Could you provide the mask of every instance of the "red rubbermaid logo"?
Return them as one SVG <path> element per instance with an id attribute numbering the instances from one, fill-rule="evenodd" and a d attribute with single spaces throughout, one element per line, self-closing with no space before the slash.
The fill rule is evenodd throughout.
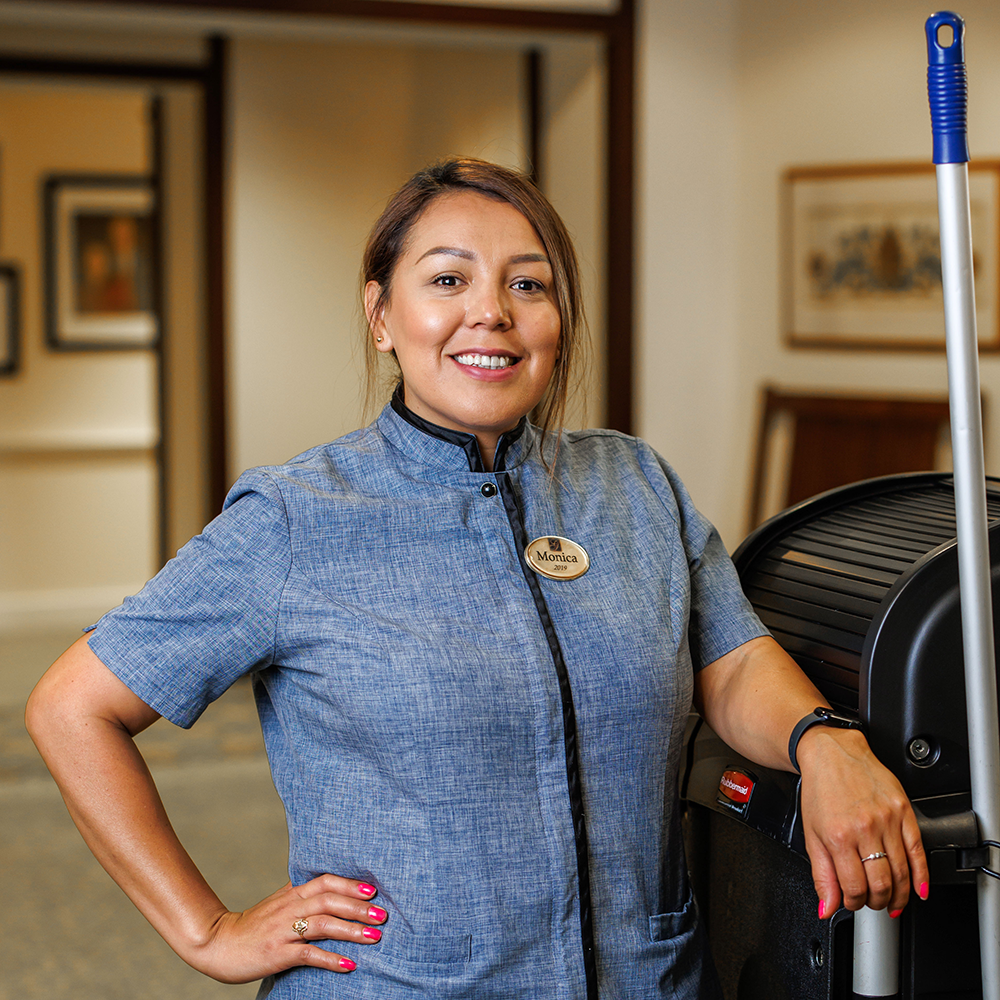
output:
<path id="1" fill-rule="evenodd" d="M 754 781 L 741 772 L 733 770 L 726 770 L 722 776 L 719 788 L 720 793 L 735 803 L 744 804 L 748 802 L 754 788 Z"/>

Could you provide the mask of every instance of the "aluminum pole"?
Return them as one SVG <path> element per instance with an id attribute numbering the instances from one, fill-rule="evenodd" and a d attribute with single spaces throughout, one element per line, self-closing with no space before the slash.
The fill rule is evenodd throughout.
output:
<path id="1" fill-rule="evenodd" d="M 960 592 L 973 810 L 977 816 L 981 840 L 1000 842 L 1000 748 L 985 484 L 968 178 L 968 151 L 966 122 L 967 90 L 964 59 L 964 21 L 954 13 L 940 12 L 927 19 L 928 83 L 937 174 L 948 372 L 954 468 Z M 1000 881 L 978 873 L 978 900 L 984 1000 L 1000 1000 Z M 950 44 L 942 45 L 942 29 L 950 29 Z"/>
<path id="2" fill-rule="evenodd" d="M 876 911 L 866 906 L 854 913 L 854 944 L 853 993 L 855 998 L 893 998 L 899 996 L 899 920 L 893 920 L 886 909 Z"/>

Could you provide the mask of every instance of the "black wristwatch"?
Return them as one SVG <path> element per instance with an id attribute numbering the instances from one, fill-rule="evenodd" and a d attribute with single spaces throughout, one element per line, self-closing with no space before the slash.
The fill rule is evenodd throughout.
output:
<path id="1" fill-rule="evenodd" d="M 824 707 L 817 707 L 814 711 L 799 721 L 793 729 L 788 743 L 788 756 L 794 770 L 800 774 L 796 756 L 796 751 L 802 735 L 813 726 L 820 725 L 836 728 L 863 730 L 862 723 L 857 719 L 837 713 L 832 709 Z"/>

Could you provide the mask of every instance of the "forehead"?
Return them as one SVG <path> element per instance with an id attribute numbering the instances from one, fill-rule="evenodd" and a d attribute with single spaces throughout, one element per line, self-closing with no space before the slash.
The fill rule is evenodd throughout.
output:
<path id="1" fill-rule="evenodd" d="M 502 257 L 544 252 L 543 244 L 529 220 L 510 203 L 474 191 L 458 191 L 438 196 L 424 210 L 411 229 L 403 256 L 416 259 L 437 246 L 472 250 L 477 256 Z"/>

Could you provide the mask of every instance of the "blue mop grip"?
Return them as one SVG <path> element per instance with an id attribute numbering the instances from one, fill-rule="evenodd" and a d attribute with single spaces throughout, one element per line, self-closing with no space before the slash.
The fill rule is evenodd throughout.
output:
<path id="1" fill-rule="evenodd" d="M 934 164 L 964 163 L 969 161 L 967 130 L 967 81 L 964 54 L 964 20 L 954 12 L 941 11 L 929 17 L 925 26 L 928 49 L 928 88 L 933 134 L 933 160 Z M 939 43 L 938 34 L 942 25 L 952 28 L 952 42 L 945 48 Z"/>

